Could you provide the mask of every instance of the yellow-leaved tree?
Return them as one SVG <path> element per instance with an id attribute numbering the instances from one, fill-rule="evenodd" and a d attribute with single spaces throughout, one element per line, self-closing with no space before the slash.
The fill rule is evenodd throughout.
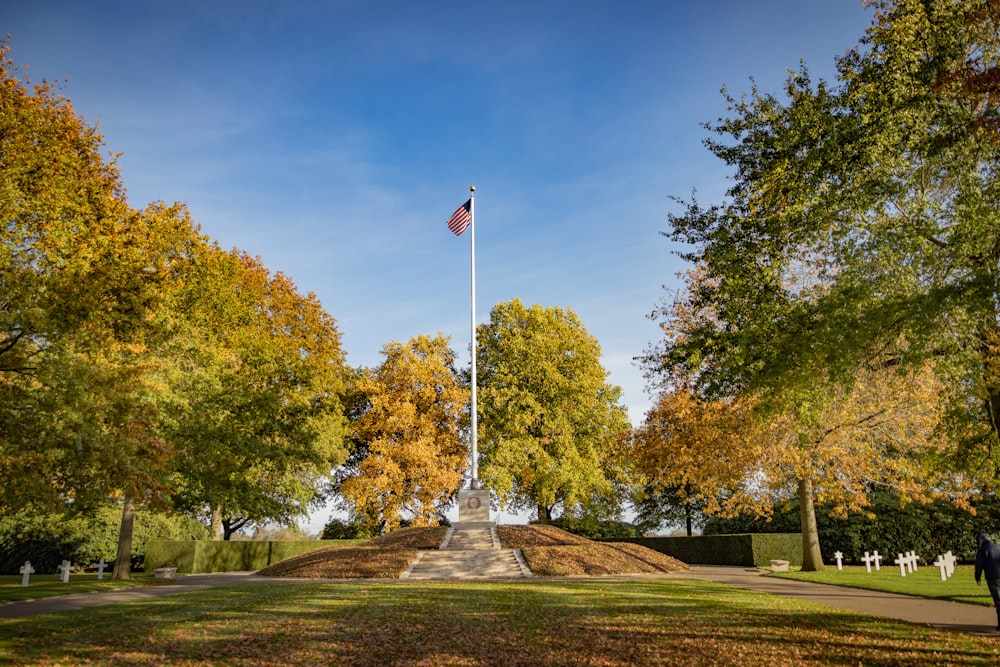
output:
<path id="1" fill-rule="evenodd" d="M 409 519 L 413 525 L 437 525 L 441 515 L 460 487 L 468 462 L 468 449 L 463 439 L 463 430 L 467 428 L 470 391 L 456 370 L 448 337 L 439 334 L 434 337 L 419 335 L 406 343 L 390 342 L 383 347 L 384 360 L 377 368 L 364 370 L 354 384 L 353 391 L 360 404 L 353 422 L 353 451 L 348 469 L 341 471 L 339 490 L 349 508 L 358 519 L 384 533 L 399 527 L 402 518 Z"/>
<path id="2" fill-rule="evenodd" d="M 676 488 L 704 503 L 704 513 L 730 517 L 748 511 L 766 515 L 777 501 L 798 494 L 803 541 L 803 570 L 823 569 L 814 505 L 818 502 L 829 503 L 837 514 L 862 510 L 869 505 L 869 492 L 889 487 L 905 502 L 942 498 L 961 504 L 970 490 L 968 480 L 945 463 L 956 454 L 955 441 L 946 437 L 942 428 L 945 388 L 931 361 L 918 368 L 901 368 L 895 361 L 906 343 L 900 340 L 894 350 L 854 369 L 850 382 L 817 379 L 809 386 L 794 384 L 765 396 L 747 392 L 721 398 L 702 397 L 693 389 L 700 367 L 713 364 L 712 356 L 701 358 L 698 366 L 665 366 L 654 348 L 644 360 L 649 373 L 663 382 L 663 390 L 641 426 L 633 431 L 632 457 L 642 478 L 654 489 Z M 682 341 L 690 328 L 713 323 L 713 310 L 692 305 L 691 295 L 708 279 L 702 271 L 687 274 L 687 287 L 659 311 L 665 338 L 670 344 Z"/>

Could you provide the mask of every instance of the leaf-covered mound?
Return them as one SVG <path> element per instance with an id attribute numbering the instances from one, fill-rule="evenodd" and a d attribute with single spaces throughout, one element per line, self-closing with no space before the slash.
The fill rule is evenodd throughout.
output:
<path id="1" fill-rule="evenodd" d="M 594 544 L 593 540 L 580 536 L 550 525 L 502 525 L 497 528 L 501 543 L 504 548 L 519 549 L 542 546 L 563 546 L 589 544 Z"/>
<path id="2" fill-rule="evenodd" d="M 644 547 L 628 543 L 598 543 L 551 526 L 499 526 L 498 530 L 503 548 L 521 549 L 529 567 L 535 576 L 601 576 L 677 572 L 689 569 L 684 563 Z M 260 575 L 312 578 L 397 578 L 407 569 L 419 550 L 437 549 L 445 537 L 446 528 L 404 528 L 372 540 L 361 546 L 325 547 L 289 558 L 259 571 Z"/>
<path id="3" fill-rule="evenodd" d="M 446 536 L 447 528 L 443 527 L 431 527 L 419 528 L 410 527 L 399 529 L 369 541 L 366 546 L 384 549 L 404 549 L 427 550 L 438 549 Z"/>
<path id="4" fill-rule="evenodd" d="M 341 547 L 334 546 L 317 549 L 285 559 L 260 570 L 258 574 L 268 576 L 314 578 L 398 578 L 408 567 L 417 554 L 417 549 L 388 549 L 369 546 Z"/>
<path id="5" fill-rule="evenodd" d="M 331 546 L 314 550 L 288 558 L 259 571 L 260 575 L 311 578 L 398 578 L 416 557 L 418 550 L 438 549 L 445 536 L 447 528 L 436 527 L 432 528 L 404 528 L 369 541 L 360 546 Z"/>
<path id="6" fill-rule="evenodd" d="M 497 527 L 503 547 L 521 549 L 529 568 L 535 576 L 602 576 L 680 572 L 690 569 L 685 563 L 637 544 L 597 542 L 567 532 L 553 526 L 538 525 L 534 526 L 503 526 Z"/>

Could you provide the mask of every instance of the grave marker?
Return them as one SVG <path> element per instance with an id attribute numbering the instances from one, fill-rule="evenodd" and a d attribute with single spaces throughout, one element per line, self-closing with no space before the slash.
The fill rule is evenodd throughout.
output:
<path id="1" fill-rule="evenodd" d="M 897 559 L 892 562 L 899 565 L 900 569 L 901 576 L 905 577 L 907 573 L 907 564 L 910 558 L 899 552 Z"/>
<path id="2" fill-rule="evenodd" d="M 939 555 L 933 564 L 935 566 L 939 567 L 940 571 L 940 576 L 942 581 L 946 581 L 949 577 L 948 570 L 948 561 L 944 555 Z"/>
<path id="3" fill-rule="evenodd" d="M 106 564 L 103 558 L 101 558 L 98 564 L 98 580 L 102 580 L 103 578 L 104 569 L 106 568 Z"/>
<path id="4" fill-rule="evenodd" d="M 869 555 L 869 551 L 864 551 L 864 557 L 861 558 L 861 562 L 865 564 L 867 573 L 871 573 L 872 569 L 872 564 L 875 560 L 875 556 Z"/>
<path id="5" fill-rule="evenodd" d="M 918 568 L 917 561 L 921 558 L 913 552 L 915 551 L 906 552 L 909 559 L 908 566 L 911 573 L 916 572 Z"/>
<path id="6" fill-rule="evenodd" d="M 69 575 L 71 568 L 71 563 L 67 560 L 63 560 L 58 568 L 60 572 L 60 578 L 63 583 L 68 583 Z"/>
<path id="7" fill-rule="evenodd" d="M 837 551 L 833 554 L 837 564 L 838 571 L 842 571 L 842 563 L 843 555 L 841 551 Z"/>
<path id="8" fill-rule="evenodd" d="M 880 563 L 884 557 L 879 554 L 876 549 L 873 553 L 874 562 L 875 570 L 880 572 Z"/>
<path id="9" fill-rule="evenodd" d="M 22 586 L 26 588 L 29 584 L 29 576 L 35 572 L 34 568 L 31 566 L 30 561 L 25 561 L 25 564 L 18 571 L 22 574 Z"/>
<path id="10" fill-rule="evenodd" d="M 947 568 L 948 578 L 954 575 L 957 559 L 950 550 L 944 554 L 944 558 L 946 561 L 948 566 Z"/>

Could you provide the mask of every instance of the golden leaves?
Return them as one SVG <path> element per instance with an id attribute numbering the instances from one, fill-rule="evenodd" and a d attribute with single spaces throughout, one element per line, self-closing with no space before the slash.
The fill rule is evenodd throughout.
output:
<path id="1" fill-rule="evenodd" d="M 354 390 L 367 399 L 369 407 L 354 423 L 355 437 L 367 447 L 368 455 L 361 461 L 356 474 L 343 482 L 340 493 L 353 504 L 356 512 L 380 524 L 387 532 L 399 525 L 403 513 L 409 514 L 417 525 L 437 525 L 437 513 L 460 486 L 469 453 L 461 437 L 469 393 L 454 369 L 454 355 L 445 336 L 429 337 L 421 335 L 403 344 L 392 342 L 383 347 L 384 361 L 379 367 L 365 371 L 355 384 Z"/>

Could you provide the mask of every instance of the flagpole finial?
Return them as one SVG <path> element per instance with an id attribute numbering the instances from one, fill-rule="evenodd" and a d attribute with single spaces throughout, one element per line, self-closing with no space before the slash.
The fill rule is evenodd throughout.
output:
<path id="1" fill-rule="evenodd" d="M 469 187 L 470 191 L 470 192 L 474 193 L 476 189 L 477 188 L 473 185 Z"/>

